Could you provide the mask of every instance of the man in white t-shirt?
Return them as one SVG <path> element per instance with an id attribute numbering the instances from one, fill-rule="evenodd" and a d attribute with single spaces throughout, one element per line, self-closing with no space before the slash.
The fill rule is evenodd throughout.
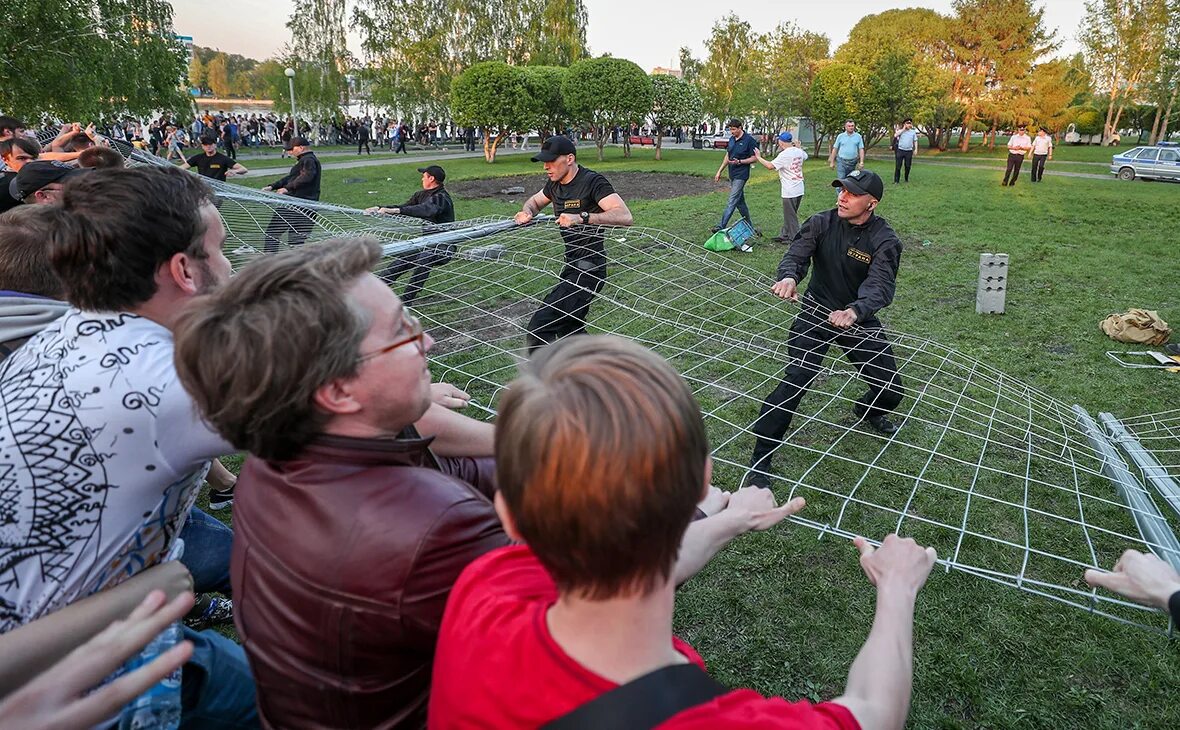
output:
<path id="1" fill-rule="evenodd" d="M 802 149 L 789 130 L 778 134 L 777 142 L 780 152 L 772 162 L 762 158 L 759 150 L 755 148 L 755 156 L 758 162 L 768 169 L 777 171 L 780 178 L 784 222 L 779 236 L 772 238 L 775 242 L 789 244 L 795 237 L 799 230 L 798 210 L 804 193 L 803 162 L 808 159 L 808 154 Z"/>
<path id="2" fill-rule="evenodd" d="M 1044 127 L 1040 127 L 1032 141 L 1032 166 L 1030 180 L 1035 183 L 1042 180 L 1046 160 L 1052 158 L 1053 146 L 1052 138 Z"/>
<path id="3" fill-rule="evenodd" d="M 64 314 L 5 360 L 0 373 L 0 633 L 47 615 L 74 601 L 116 585 L 150 566 L 178 557 L 184 543 L 178 539 L 211 459 L 235 451 L 203 422 L 175 374 L 171 328 L 182 308 L 195 296 L 228 279 L 231 267 L 221 250 L 226 234 L 205 182 L 171 167 L 105 168 L 70 181 L 46 226 L 50 259 L 71 306 Z M 253 684 L 241 647 L 213 632 L 184 629 L 195 650 L 182 679 L 183 714 L 225 727 L 257 726 Z"/>
<path id="4" fill-rule="evenodd" d="M 1010 137 L 1007 147 L 1008 151 L 1006 170 L 1001 186 L 1015 186 L 1023 161 L 1028 153 L 1032 148 L 1032 140 L 1027 134 L 1025 125 L 1020 125 L 1016 133 Z"/>

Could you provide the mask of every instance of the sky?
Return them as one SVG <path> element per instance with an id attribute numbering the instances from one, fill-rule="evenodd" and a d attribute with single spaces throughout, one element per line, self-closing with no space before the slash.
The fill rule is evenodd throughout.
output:
<path id="1" fill-rule="evenodd" d="M 793 21 L 804 29 L 825 34 L 831 39 L 833 51 L 846 39 L 849 31 L 861 17 L 893 8 L 925 7 L 950 15 L 951 0 L 917 0 L 913 2 L 890 2 L 886 0 L 841 0 L 837 2 L 781 2 L 774 11 L 768 12 L 769 3 L 732 0 L 728 3 L 691 0 L 669 4 L 637 4 L 632 0 L 583 0 L 588 12 L 587 39 L 592 55 L 608 54 L 632 60 L 649 72 L 656 66 L 675 66 L 680 46 L 690 46 L 698 58 L 704 57 L 704 43 L 715 21 L 731 10 L 751 24 L 753 32 L 767 32 L 783 21 Z M 193 36 L 195 44 L 262 60 L 278 52 L 290 37 L 285 25 L 293 4 L 290 0 L 236 0 L 230 3 L 211 3 L 207 0 L 173 0 L 175 29 L 179 34 Z M 1058 54 L 1071 54 L 1078 49 L 1075 37 L 1084 8 L 1082 0 L 1040 0 L 1039 4 L 1045 11 L 1045 26 L 1057 31 L 1057 40 L 1063 44 Z M 360 57 L 359 38 L 350 33 L 350 48 Z"/>

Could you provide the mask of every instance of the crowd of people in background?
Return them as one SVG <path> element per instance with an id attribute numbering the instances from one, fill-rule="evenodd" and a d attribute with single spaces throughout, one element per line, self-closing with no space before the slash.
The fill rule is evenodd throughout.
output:
<path id="1" fill-rule="evenodd" d="M 377 239 L 351 237 L 304 245 L 306 230 L 282 218 L 289 239 L 231 276 L 224 225 L 205 177 L 169 165 L 127 167 L 94 126 L 64 125 L 42 146 L 18 119 L 0 118 L 0 377 L 0 457 L 5 581 L 0 582 L 0 725 L 33 729 L 109 726 L 127 703 L 179 668 L 182 727 L 536 728 L 552 723 L 585 727 L 901 729 L 910 707 L 914 606 L 937 556 L 911 539 L 885 534 L 849 545 L 877 599 L 871 628 L 840 695 L 827 702 L 791 701 L 721 685 L 706 674 L 702 657 L 671 630 L 677 590 L 734 538 L 774 527 L 807 506 L 800 497 L 780 505 L 763 479 L 724 491 L 712 485 L 711 451 L 699 405 L 670 363 L 634 341 L 582 334 L 592 298 L 569 299 L 606 282 L 603 226 L 630 226 L 633 216 L 606 178 L 577 164 L 577 146 L 565 136 L 549 137 L 535 156 L 549 179 L 515 217 L 521 226 L 552 204 L 566 249 L 566 268 L 529 325 L 528 362 L 506 392 L 495 425 L 459 414 L 471 397 L 451 384 L 432 382 L 427 356 L 435 341 L 387 283 L 372 273 L 382 258 Z M 879 258 L 895 272 L 901 246 L 875 213 L 884 182 L 861 167 L 854 129 L 831 155 L 846 162 L 838 208 L 811 217 L 793 236 L 773 293 L 791 299 L 813 265 L 808 292 L 834 308 L 826 323 L 843 333 L 890 303 L 892 279 L 852 303 L 840 276 L 857 225 L 897 254 Z M 223 175 L 238 166 L 227 146 L 269 139 L 268 122 L 296 163 L 268 188 L 292 199 L 288 212 L 319 196 L 319 163 L 296 125 L 229 115 L 180 125 L 164 117 L 144 127 L 117 125 L 168 153 L 193 133 Z M 1128 551 L 1109 572 L 1086 570 L 1085 581 L 1180 616 L 1180 574 L 1156 557 Z M 790 132 L 778 133 L 779 158 L 767 162 L 739 120 L 730 120 L 731 216 L 754 163 L 780 172 L 785 213 L 797 211 L 804 154 Z M 422 191 L 385 211 L 444 223 L 455 218 L 442 167 L 422 167 Z M 856 409 L 879 432 L 895 429 L 885 415 L 904 396 L 895 369 L 881 364 L 893 396 L 870 389 Z M 183 640 L 143 666 L 119 667 L 167 627 L 181 621 Z M 753 477 L 765 472 L 785 424 L 767 422 L 751 462 Z M 814 372 L 804 362 L 765 403 L 797 402 Z M 207 487 L 212 506 L 234 510 L 234 530 L 195 505 Z M 232 616 L 245 647 L 209 627 Z M 237 481 L 217 459 L 247 453 Z M 193 593 L 232 596 L 231 604 L 197 600 Z M 214 165 L 193 155 L 186 166 Z"/>

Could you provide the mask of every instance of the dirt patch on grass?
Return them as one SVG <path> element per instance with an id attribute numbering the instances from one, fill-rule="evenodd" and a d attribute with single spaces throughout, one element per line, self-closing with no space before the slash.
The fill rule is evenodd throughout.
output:
<path id="1" fill-rule="evenodd" d="M 517 301 L 503 304 L 482 312 L 474 307 L 461 311 L 462 333 L 444 329 L 432 330 L 431 334 L 435 341 L 431 354 L 436 356 L 448 354 L 479 343 L 493 342 L 502 347 L 511 347 L 513 342 L 518 340 L 520 348 L 524 347 L 524 330 L 529 319 L 538 307 L 537 303 L 529 301 Z M 424 295 L 421 300 L 422 306 L 429 306 L 434 300 Z"/>
<path id="2" fill-rule="evenodd" d="M 607 176 L 617 193 L 625 200 L 656 200 L 703 194 L 718 191 L 728 192 L 728 184 L 714 183 L 711 179 L 692 175 L 652 172 L 608 172 Z M 546 181 L 544 175 L 527 175 L 474 180 L 455 181 L 447 186 L 453 195 L 460 198 L 492 198 L 505 202 L 520 202 L 540 190 Z M 523 192 L 502 193 L 513 188 L 523 188 Z"/>

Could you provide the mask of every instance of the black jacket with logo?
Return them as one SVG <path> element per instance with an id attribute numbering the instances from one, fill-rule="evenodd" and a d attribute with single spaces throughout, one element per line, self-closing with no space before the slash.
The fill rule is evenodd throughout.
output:
<path id="1" fill-rule="evenodd" d="M 432 223 L 448 223 L 456 221 L 452 199 L 442 185 L 429 190 L 423 189 L 415 192 L 408 201 L 400 205 L 386 206 L 398 208 L 401 215 L 424 219 Z"/>
<path id="2" fill-rule="evenodd" d="M 876 313 L 892 302 L 902 249 L 900 240 L 886 221 L 874 214 L 863 225 L 854 225 L 839 217 L 836 208 L 813 215 L 805 222 L 778 267 L 777 280 L 790 277 L 801 283 L 814 259 L 815 269 L 806 294 L 833 311 L 853 307 L 860 323 L 875 318 Z"/>
<path id="3" fill-rule="evenodd" d="M 288 174 L 269 185 L 273 189 L 286 188 L 288 196 L 309 200 L 319 200 L 320 192 L 321 165 L 313 152 L 309 151 L 300 155 Z"/>

